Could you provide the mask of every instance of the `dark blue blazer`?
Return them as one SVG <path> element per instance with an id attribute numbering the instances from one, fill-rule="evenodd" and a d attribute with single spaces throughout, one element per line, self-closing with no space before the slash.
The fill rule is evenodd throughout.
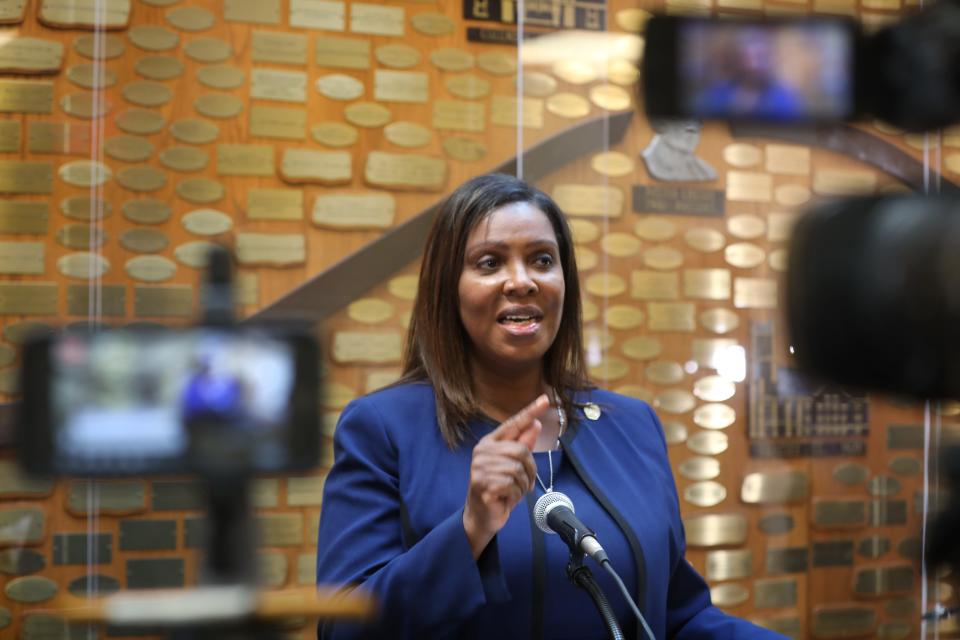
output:
<path id="1" fill-rule="evenodd" d="M 515 599 L 512 619 L 504 619 L 502 604 L 512 600 L 501 573 L 496 538 L 475 562 L 461 522 L 474 440 L 452 451 L 440 436 L 432 387 L 427 382 L 391 387 L 353 401 L 343 411 L 334 438 L 335 462 L 326 480 L 319 530 L 317 580 L 324 585 L 358 585 L 376 595 L 381 611 L 379 624 L 368 637 L 417 639 L 482 637 L 497 628 L 499 638 L 531 638 L 536 634 L 536 595 Z M 783 638 L 776 634 L 722 613 L 712 605 L 706 584 L 684 558 L 685 544 L 676 491 L 661 425 L 653 410 L 644 402 L 605 391 L 595 390 L 578 394 L 577 403 L 595 402 L 603 411 L 598 420 L 589 420 L 578 410 L 562 439 L 565 457 L 593 495 L 624 532 L 633 552 L 638 588 L 636 599 L 657 638 Z M 359 628 L 330 623 L 319 628 L 323 638 L 363 637 Z M 488 421 L 476 420 L 470 425 L 478 439 L 494 428 Z"/>

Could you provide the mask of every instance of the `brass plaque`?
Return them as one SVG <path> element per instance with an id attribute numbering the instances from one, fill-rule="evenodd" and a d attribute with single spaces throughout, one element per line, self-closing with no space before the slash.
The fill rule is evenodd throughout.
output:
<path id="1" fill-rule="evenodd" d="M 707 376 L 695 382 L 694 395 L 703 400 L 713 403 L 724 402 L 735 395 L 735 384 L 728 379 L 721 376 Z M 703 411 L 700 419 L 703 423 L 704 428 L 724 428 L 733 423 L 736 415 L 734 409 L 725 405 L 711 404 L 702 406 Z"/>
<path id="2" fill-rule="evenodd" d="M 185 582 L 184 567 L 185 562 L 183 558 L 138 558 L 126 560 L 125 579 L 126 589 L 145 589 L 178 588 L 183 587 Z"/>
<path id="3" fill-rule="evenodd" d="M 790 514 L 784 513 L 771 513 L 761 517 L 758 522 L 758 527 L 760 531 L 766 535 L 780 535 L 792 531 L 794 527 L 794 519 Z"/>
<path id="4" fill-rule="evenodd" d="M 723 150 L 723 159 L 730 165 L 739 168 L 747 168 L 759 164 L 763 157 L 761 149 L 755 145 L 744 143 L 733 143 L 725 146 Z"/>
<path id="5" fill-rule="evenodd" d="M 561 80 L 570 84 L 579 85 L 587 84 L 597 79 L 598 74 L 594 66 L 590 61 L 568 58 L 555 63 L 552 68 L 553 74 Z"/>
<path id="6" fill-rule="evenodd" d="M 209 158 L 205 152 L 195 147 L 189 146 L 175 146 L 164 149 L 159 155 L 160 163 L 167 168 L 182 172 L 192 172 L 204 170 L 209 162 Z"/>
<path id="7" fill-rule="evenodd" d="M 787 206 L 794 206 L 802 204 L 809 200 L 811 194 L 809 188 L 803 185 L 795 184 L 786 184 L 777 186 L 774 192 L 774 200 L 779 204 Z"/>
<path id="8" fill-rule="evenodd" d="M 219 64 L 199 68 L 196 72 L 196 78 L 202 84 L 208 87 L 216 89 L 232 89 L 240 87 L 245 81 L 245 74 L 243 70 L 235 66 Z"/>
<path id="9" fill-rule="evenodd" d="M 742 585 L 730 583 L 717 585 L 710 588 L 710 597 L 713 604 L 719 607 L 732 607 L 745 603 L 749 598 L 749 590 Z"/>
<path id="10" fill-rule="evenodd" d="M 815 527 L 824 528 L 859 528 L 867 525 L 867 505 L 865 500 L 859 499 L 826 499 L 814 498 L 812 523 Z"/>
<path id="11" fill-rule="evenodd" d="M 0 192 L 19 194 L 50 194 L 53 190 L 53 169 L 51 163 L 43 162 L 27 162 L 12 160 L 0 160 Z"/>
<path id="12" fill-rule="evenodd" d="M 209 117 L 224 119 L 234 117 L 242 112 L 243 108 L 243 101 L 236 96 L 230 94 L 216 93 L 211 93 L 199 96 L 194 101 L 194 108 L 200 113 Z"/>
<path id="13" fill-rule="evenodd" d="M 251 500 L 252 506 L 256 509 L 261 509 L 276 508 L 279 504 L 279 480 L 276 478 L 258 478 L 253 482 Z"/>
<path id="14" fill-rule="evenodd" d="M 300 34 L 262 31 L 254 30 L 252 34 L 251 47 L 251 58 L 253 62 L 264 62 L 305 66 L 307 62 L 307 47 L 308 43 L 307 36 Z"/>
<path id="15" fill-rule="evenodd" d="M 909 637 L 912 631 L 911 625 L 905 622 L 888 622 L 880 625 L 877 629 L 877 640 L 904 640 Z"/>
<path id="16" fill-rule="evenodd" d="M 0 72 L 6 73 L 29 74 L 58 73 L 63 63 L 64 49 L 63 44 L 57 41 L 20 36 L 9 39 L 0 49 Z"/>
<path id="17" fill-rule="evenodd" d="M 892 424 L 887 427 L 887 448 L 895 450 L 900 450 L 923 449 L 924 443 L 923 429 L 920 425 L 900 424 Z"/>
<path id="18" fill-rule="evenodd" d="M 0 366 L 5 367 L 13 363 L 16 359 L 17 354 L 13 347 L 6 345 L 0 345 Z M 0 496 L 2 496 L 4 492 L 4 478 L 0 475 Z M 0 474 L 2 474 L 2 470 L 0 470 Z"/>
<path id="19" fill-rule="evenodd" d="M 161 282 L 168 280 L 174 276 L 177 268 L 175 263 L 166 257 L 160 256 L 137 256 L 127 261 L 125 265 L 125 271 L 132 278 L 139 281 L 152 283 Z"/>
<path id="20" fill-rule="evenodd" d="M 187 266 L 194 268 L 201 269 L 207 266 L 210 250 L 217 244 L 209 241 L 195 241 L 182 244 L 178 246 L 174 249 L 174 256 L 178 261 Z"/>
<path id="21" fill-rule="evenodd" d="M 769 173 L 800 176 L 810 175 L 810 149 L 806 147 L 776 144 L 766 144 L 766 169 Z"/>
<path id="22" fill-rule="evenodd" d="M 405 12 L 403 7 L 382 6 L 384 5 L 353 2 L 350 5 L 350 32 L 384 36 L 404 36 Z"/>
<path id="23" fill-rule="evenodd" d="M 833 472 L 833 476 L 836 481 L 847 486 L 852 486 L 862 484 L 866 482 L 869 475 L 869 469 L 860 463 L 849 462 L 841 464 L 834 468 Z"/>
<path id="24" fill-rule="evenodd" d="M 685 375 L 683 368 L 680 363 L 669 361 L 659 361 L 648 364 L 645 370 L 645 376 L 649 381 L 659 385 L 668 385 L 677 383 L 681 381 Z"/>
<path id="25" fill-rule="evenodd" d="M 431 36 L 438 36 L 447 35 L 453 32 L 455 28 L 455 24 L 453 20 L 444 14 L 437 12 L 424 12 L 416 15 L 411 18 L 411 24 L 415 30 L 423 34 Z"/>
<path id="26" fill-rule="evenodd" d="M 715 308 L 703 311 L 698 316 L 698 321 L 702 327 L 714 333 L 723 334 L 734 330 L 740 326 L 739 316 L 731 310 L 722 308 Z"/>
<path id="27" fill-rule="evenodd" d="M 351 154 L 346 151 L 319 151 L 288 148 L 284 152 L 280 169 L 280 175 L 285 181 L 293 183 L 311 183 L 325 185 L 332 185 L 348 183 L 352 179 Z"/>
<path id="28" fill-rule="evenodd" d="M 684 293 L 687 298 L 713 300 L 725 300 L 730 298 L 731 282 L 731 275 L 729 269 L 687 269 L 683 271 Z"/>
<path id="29" fill-rule="evenodd" d="M 686 487 L 683 492 L 684 499 L 691 504 L 700 507 L 712 507 L 721 503 L 726 497 L 727 493 L 726 488 L 721 484 L 713 480 L 709 481 L 697 482 Z"/>
<path id="30" fill-rule="evenodd" d="M 306 103 L 306 73 L 298 71 L 285 71 L 261 68 L 254 68 L 251 72 L 250 97 L 255 98 L 298 103 Z"/>
<path id="31" fill-rule="evenodd" d="M 170 10 L 165 15 L 165 20 L 172 26 L 181 30 L 192 32 L 203 31 L 213 27 L 216 22 L 215 16 L 207 10 L 197 6 L 188 6 Z"/>
<path id="32" fill-rule="evenodd" d="M 763 173 L 740 171 L 728 171 L 727 178 L 726 196 L 728 200 L 735 201 L 760 202 L 769 202 L 772 198 L 773 181 L 770 175 Z"/>
<path id="33" fill-rule="evenodd" d="M 134 45 L 144 50 L 151 51 L 164 51 L 173 49 L 177 47 L 180 39 L 177 33 L 163 27 L 151 25 L 140 25 L 130 29 L 127 36 Z"/>
<path id="34" fill-rule="evenodd" d="M 251 219 L 282 220 L 299 220 L 303 218 L 303 211 L 304 203 L 302 190 L 294 189 L 250 188 L 247 192 L 247 217 Z"/>
<path id="35" fill-rule="evenodd" d="M 875 499 L 870 502 L 869 518 L 868 523 L 872 526 L 885 526 L 902 525 L 906 524 L 907 518 L 907 500 L 887 500 Z"/>
<path id="36" fill-rule="evenodd" d="M 616 274 L 611 272 L 605 272 L 588 276 L 584 283 L 584 290 L 593 295 L 601 297 L 612 297 L 617 296 L 626 291 L 627 285 L 623 278 Z"/>
<path id="37" fill-rule="evenodd" d="M 142 162 L 147 160 L 152 156 L 154 148 L 148 139 L 139 136 L 123 135 L 118 135 L 105 140 L 103 144 L 103 150 L 106 155 L 114 159 L 126 162 Z"/>
<path id="38" fill-rule="evenodd" d="M 889 538 L 875 534 L 859 541 L 857 548 L 859 555 L 872 559 L 876 559 L 886 554 L 891 549 L 891 542 Z"/>
<path id="39" fill-rule="evenodd" d="M 642 258 L 644 264 L 651 268 L 661 270 L 670 270 L 679 267 L 683 262 L 683 254 L 679 251 L 670 247 L 662 246 L 657 246 L 649 249 L 644 252 Z"/>
<path id="40" fill-rule="evenodd" d="M 897 475 L 906 476 L 918 475 L 922 470 L 922 465 L 921 461 L 915 458 L 905 456 L 902 456 L 891 459 L 888 466 L 891 472 Z"/>
<path id="41" fill-rule="evenodd" d="M 429 96 L 429 87 L 427 74 L 423 72 L 388 70 L 375 70 L 374 75 L 374 97 L 377 101 L 422 104 L 427 103 Z"/>
<path id="42" fill-rule="evenodd" d="M 330 36 L 317 36 L 315 40 L 315 63 L 320 67 L 361 70 L 370 68 L 370 62 L 371 44 L 369 40 L 361 40 Z"/>
<path id="43" fill-rule="evenodd" d="M 103 163 L 97 161 L 81 160 L 76 160 L 59 165 L 58 174 L 59 178 L 71 186 L 82 187 L 100 186 L 108 182 L 112 177 L 112 173 L 109 167 Z"/>
<path id="44" fill-rule="evenodd" d="M 494 76 L 509 76 L 515 74 L 517 70 L 517 63 L 516 56 L 511 56 L 495 51 L 487 51 L 477 55 L 476 63 L 479 68 Z"/>
<path id="45" fill-rule="evenodd" d="M 282 267 L 306 263 L 306 237 L 301 234 L 278 234 L 238 233 L 236 247 L 237 261 L 242 265 L 258 265 Z"/>
<path id="46" fill-rule="evenodd" d="M 686 426 L 681 423 L 673 421 L 666 421 L 662 423 L 665 440 L 668 445 L 680 444 L 686 441 L 687 437 L 687 431 Z M 647 391 L 644 395 L 646 395 L 645 402 L 652 402 L 652 395 Z M 623 393 L 621 386 L 616 392 Z M 625 392 L 624 395 L 630 395 Z"/>
<path id="47" fill-rule="evenodd" d="M 349 363 L 356 364 L 383 364 L 399 362 L 402 350 L 402 342 L 400 334 L 396 332 L 368 332 L 336 331 L 333 336 L 332 357 L 335 362 L 343 364 Z"/>
<path id="48" fill-rule="evenodd" d="M 155 511 L 174 511 L 203 509 L 205 502 L 203 488 L 199 483 L 191 481 L 164 481 L 152 481 L 152 499 L 151 508 Z"/>
<path id="49" fill-rule="evenodd" d="M 798 471 L 786 471 L 782 472 L 761 472 L 748 474 L 744 479 L 741 489 L 741 499 L 744 503 L 765 505 L 792 504 L 802 502 L 807 499 L 809 482 L 806 474 Z"/>
<path id="50" fill-rule="evenodd" d="M 159 551 L 163 550 L 174 551 L 177 546 L 176 542 L 177 520 L 146 519 L 129 519 L 120 521 L 118 539 L 120 551 Z"/>
<path id="51" fill-rule="evenodd" d="M 582 246 L 576 246 L 574 249 L 576 263 L 580 272 L 584 272 L 594 268 L 599 264 L 599 258 L 596 252 Z"/>
<path id="52" fill-rule="evenodd" d="M 374 55 L 378 62 L 383 65 L 391 68 L 402 69 L 407 69 L 416 66 L 421 61 L 421 54 L 417 49 L 405 44 L 394 43 L 380 46 L 375 49 Z"/>
<path id="53" fill-rule="evenodd" d="M 40 509 L 24 508 L 2 508 L 0 512 L 0 546 L 16 546 L 39 543 L 43 540 L 45 527 L 45 515 Z"/>
<path id="54" fill-rule="evenodd" d="M 785 241 L 789 239 L 792 228 L 799 214 L 793 213 L 773 212 L 768 215 L 767 239 L 771 241 Z"/>
<path id="55" fill-rule="evenodd" d="M 0 24 L 19 24 L 23 22 L 25 17 L 27 3 L 26 0 L 5 0 L 0 3 Z M 1 628 L 7 625 L 0 625 Z"/>
<path id="56" fill-rule="evenodd" d="M 202 37 L 191 40 L 184 45 L 184 53 L 190 58 L 196 61 L 204 63 L 214 63 L 223 62 L 231 58 L 234 54 L 232 46 L 227 42 L 216 38 L 208 37 Z"/>
<path id="57" fill-rule="evenodd" d="M 3 329 L 3 338 L 14 345 L 22 345 L 28 340 L 36 336 L 50 335 L 54 332 L 54 328 L 47 324 L 33 321 L 21 321 L 6 325 Z"/>
<path id="58" fill-rule="evenodd" d="M 485 118 L 485 106 L 481 103 L 468 102 L 452 100 L 433 100 L 432 126 L 437 129 L 461 131 L 479 133 L 484 131 L 486 127 Z"/>
<path id="59" fill-rule="evenodd" d="M 875 193 L 877 185 L 877 175 L 871 171 L 863 170 L 850 170 L 824 169 L 814 171 L 813 180 L 813 192 L 821 195 L 832 196 Z"/>
<path id="60" fill-rule="evenodd" d="M 156 107 L 165 105 L 170 101 L 173 95 L 172 90 L 162 83 L 147 80 L 132 82 L 124 86 L 122 92 L 124 97 L 127 101 L 140 106 L 147 107 Z"/>
<path id="61" fill-rule="evenodd" d="M 287 505 L 292 507 L 315 506 L 320 506 L 322 502 L 322 498 L 324 483 L 324 477 L 320 476 L 311 476 L 307 477 L 291 477 L 287 478 Z"/>
<path id="62" fill-rule="evenodd" d="M 103 34 L 102 32 L 95 35 L 91 34 L 78 36 L 73 42 L 74 50 L 83 57 L 90 59 L 112 59 L 120 57 L 125 52 L 125 43 L 118 37 L 111 34 Z"/>
<path id="63" fill-rule="evenodd" d="M 300 585 L 310 585 L 316 582 L 316 553 L 302 553 L 297 556 L 297 583 Z"/>
<path id="64" fill-rule="evenodd" d="M 401 299 L 411 301 L 415 299 L 418 286 L 418 275 L 401 275 L 393 278 L 388 281 L 387 286 L 389 293 L 394 296 Z"/>
<path id="65" fill-rule="evenodd" d="M 753 573 L 752 566 L 753 557 L 751 550 L 745 549 L 743 550 L 727 550 L 711 551 L 706 553 L 706 578 L 710 581 L 718 581 L 731 580 L 750 577 Z"/>
<path id="66" fill-rule="evenodd" d="M 546 100 L 545 104 L 546 110 L 557 116 L 570 119 L 581 118 L 590 113 L 590 106 L 587 99 L 577 94 L 566 92 L 561 92 L 549 96 Z"/>
<path id="67" fill-rule="evenodd" d="M 328 30 L 333 31 L 345 31 L 345 3 L 337 0 L 291 0 L 289 8 L 289 22 L 291 27 Z"/>
<path id="68" fill-rule="evenodd" d="M 602 109 L 610 111 L 622 111 L 630 108 L 631 104 L 630 94 L 624 88 L 611 84 L 605 84 L 591 87 L 589 94 L 591 102 Z"/>
<path id="69" fill-rule="evenodd" d="M 34 81 L 8 80 L 0 80 L 0 112 L 17 113 L 52 113 L 53 107 L 53 83 L 46 81 Z"/>
<path id="70" fill-rule="evenodd" d="M 908 597 L 896 598 L 888 601 L 885 607 L 885 610 L 888 615 L 895 617 L 907 617 L 912 616 L 916 608 L 916 603 L 912 598 Z"/>
<path id="71" fill-rule="evenodd" d="M 0 274 L 21 275 L 40 275 L 44 273 L 44 258 L 45 254 L 43 242 L 7 241 L 0 241 Z"/>
<path id="72" fill-rule="evenodd" d="M 728 245 L 724 251 L 725 261 L 732 266 L 744 269 L 752 268 L 763 264 L 766 257 L 765 251 L 753 243 L 741 242 Z"/>
<path id="73" fill-rule="evenodd" d="M 644 316 L 643 312 L 639 308 L 627 305 L 614 305 L 607 308 L 604 312 L 604 322 L 608 327 L 616 329 L 632 329 L 640 326 L 643 322 Z"/>
<path id="74" fill-rule="evenodd" d="M 357 129 L 347 124 L 338 122 L 326 122 L 317 124 L 311 126 L 311 135 L 316 142 L 331 147 L 339 148 L 353 145 L 357 140 L 359 136 Z"/>
<path id="75" fill-rule="evenodd" d="M 693 249 L 706 253 L 717 251 L 725 247 L 726 240 L 723 234 L 715 229 L 703 228 L 695 228 L 687 231 L 684 235 L 685 242 Z"/>
<path id="76" fill-rule="evenodd" d="M 338 383 L 324 383 L 321 398 L 321 406 L 331 409 L 341 409 L 356 397 L 356 392 L 351 388 L 345 385 Z"/>
<path id="77" fill-rule="evenodd" d="M 882 497 L 892 496 L 899 492 L 902 487 L 901 483 L 897 479 L 890 476 L 881 476 L 874 476 L 867 485 L 868 493 L 873 496 Z"/>
<path id="78" fill-rule="evenodd" d="M 169 243 L 169 239 L 165 233 L 153 229 L 139 228 L 134 228 L 123 232 L 120 237 L 120 244 L 127 250 L 137 253 L 156 253 L 165 250 Z"/>
<path id="79" fill-rule="evenodd" d="M 474 74 L 461 74 L 446 77 L 444 80 L 444 85 L 451 94 L 456 97 L 468 100 L 475 100 L 488 96 L 491 90 L 491 83 L 485 79 Z"/>
<path id="80" fill-rule="evenodd" d="M 28 131 L 27 144 L 27 150 L 32 153 L 88 156 L 91 152 L 90 125 L 82 124 L 46 122 L 30 122 Z"/>
<path id="81" fill-rule="evenodd" d="M 701 431 L 687 438 L 687 447 L 693 452 L 701 455 L 710 456 L 718 455 L 726 451 L 729 446 L 729 438 L 725 433 L 716 431 Z"/>
<path id="82" fill-rule="evenodd" d="M 140 512 L 146 510 L 145 483 L 140 480 L 97 482 L 92 486 L 89 481 L 73 481 L 69 483 L 67 491 L 66 506 L 67 510 L 74 514 L 81 514 L 120 515 Z"/>
<path id="83" fill-rule="evenodd" d="M 679 280 L 676 273 L 665 273 L 653 271 L 636 270 L 631 272 L 631 284 L 630 291 L 631 298 L 643 300 L 671 300 L 679 298 Z"/>
<path id="84" fill-rule="evenodd" d="M 691 457 L 681 463 L 678 467 L 679 474 L 686 478 L 696 481 L 711 480 L 719 476 L 720 470 L 720 466 L 719 461 L 713 458 L 703 457 Z"/>
<path id="85" fill-rule="evenodd" d="M 57 594 L 58 584 L 49 578 L 38 576 L 30 576 L 12 579 L 4 586 L 4 594 L 11 600 L 20 603 L 33 603 L 44 602 L 51 599 Z"/>
<path id="86" fill-rule="evenodd" d="M 321 95 L 331 99 L 345 101 L 354 100 L 363 96 L 365 89 L 364 84 L 359 80 L 351 76 L 344 74 L 337 73 L 325 75 L 317 79 L 315 84 L 316 88 Z"/>
<path id="87" fill-rule="evenodd" d="M 797 547 L 768 548 L 766 552 L 766 560 L 765 564 L 767 573 L 772 575 L 790 573 L 802 573 L 807 571 L 808 565 L 808 550 L 807 546 Z"/>
<path id="88" fill-rule="evenodd" d="M 744 544 L 747 536 L 747 522 L 745 516 L 738 514 L 701 514 L 685 517 L 683 521 L 688 546 L 696 548 L 703 547 L 734 546 Z"/>
<path id="89" fill-rule="evenodd" d="M 179 196 L 190 202 L 200 204 L 205 204 L 218 201 L 224 197 L 225 193 L 225 189 L 221 183 L 205 178 L 192 178 L 179 182 L 176 186 L 176 191 Z"/>
<path id="90" fill-rule="evenodd" d="M 237 284 L 235 288 L 235 299 L 238 305 L 255 305 L 259 303 L 259 276 L 255 273 L 239 273 L 237 277 Z"/>
<path id="91" fill-rule="evenodd" d="M 389 189 L 412 190 L 441 191 L 444 187 L 446 180 L 446 160 L 425 155 L 405 154 L 396 154 L 379 151 L 372 151 L 368 154 L 363 176 L 368 185 Z"/>
<path id="92" fill-rule="evenodd" d="M 660 355 L 662 348 L 660 341 L 656 338 L 648 336 L 637 336 L 624 341 L 620 347 L 625 356 L 635 360 L 647 360 L 652 359 Z"/>
<path id="93" fill-rule="evenodd" d="M 42 554 L 30 549 L 24 548 L 14 548 L 0 551 L 0 572 L 9 575 L 23 575 L 35 573 L 42 570 L 46 567 L 46 557 Z M 0 624 L 1 629 L 4 625 Z"/>
<path id="94" fill-rule="evenodd" d="M 140 199 L 129 200 L 123 204 L 121 210 L 124 217 L 133 222 L 141 224 L 159 224 L 169 219 L 171 215 L 171 208 L 168 202 L 162 200 L 151 198 L 144 198 Z"/>
<path id="95" fill-rule="evenodd" d="M 275 175 L 274 164 L 274 147 L 266 145 L 240 144 L 219 144 L 217 148 L 217 175 L 238 176 L 260 176 L 269 177 Z"/>
<path id="96" fill-rule="evenodd" d="M 449 47 L 433 49 L 430 55 L 430 60 L 432 64 L 443 71 L 454 72 L 459 72 L 466 71 L 473 68 L 475 64 L 475 57 L 469 52 L 462 49 Z"/>
<path id="97" fill-rule="evenodd" d="M 187 231 L 194 234 L 208 236 L 215 236 L 229 231 L 233 226 L 233 219 L 228 215 L 220 211 L 213 209 L 197 209 L 187 214 L 181 219 L 181 223 Z"/>
<path id="98" fill-rule="evenodd" d="M 444 139 L 442 145 L 443 149 L 450 157 L 463 162 L 475 162 L 484 158 L 487 154 L 487 148 L 483 142 L 462 136 L 449 136 Z"/>
<path id="99" fill-rule="evenodd" d="M 734 409 L 726 405 L 717 403 L 711 403 L 702 405 L 695 410 L 693 418 L 694 423 L 703 428 L 715 430 L 728 428 L 736 420 L 736 413 Z M 697 389 L 696 385 L 694 391 L 696 396 Z"/>
<path id="100" fill-rule="evenodd" d="M 766 233 L 766 223 L 764 219 L 757 216 L 746 214 L 740 214 L 727 218 L 727 230 L 733 236 L 742 239 L 753 239 L 761 237 Z"/>
<path id="101" fill-rule="evenodd" d="M 193 314 L 194 291 L 190 285 L 169 285 L 167 286 L 135 286 L 134 307 L 134 316 L 139 317 L 186 317 Z"/>
<path id="102" fill-rule="evenodd" d="M 567 215 L 582 216 L 618 217 L 622 214 L 624 197 L 623 192 L 620 188 L 612 186 L 598 186 L 582 184 L 559 184 L 553 190 L 552 196 L 559 206 Z"/>
<path id="103" fill-rule="evenodd" d="M 279 0 L 225 0 L 223 13 L 225 21 L 245 23 L 279 25 L 281 21 L 281 10 Z"/>
<path id="104" fill-rule="evenodd" d="M 18 463 L 12 460 L 2 460 L 0 464 L 0 497 L 5 499 L 14 498 L 22 498 L 35 499 L 50 496 L 53 490 L 53 480 L 49 478 L 43 478 L 23 473 Z M 9 360 L 3 364 L 10 364 Z"/>
<path id="105" fill-rule="evenodd" d="M 347 106 L 344 110 L 344 116 L 346 120 L 355 125 L 366 128 L 377 128 L 389 123 L 392 118 L 392 112 L 387 108 L 379 104 L 368 102 L 359 102 Z"/>
<path id="106" fill-rule="evenodd" d="M 602 251 L 610 256 L 619 257 L 629 257 L 639 253 L 641 244 L 640 240 L 631 234 L 620 232 L 612 232 L 603 236 L 600 243 Z"/>
<path id="107" fill-rule="evenodd" d="M 122 131 L 132 134 L 144 135 L 156 133 L 162 130 L 165 125 L 165 122 L 162 115 L 153 111 L 142 109 L 132 109 L 118 114 L 115 120 L 116 124 Z"/>
<path id="108" fill-rule="evenodd" d="M 87 597 L 95 594 L 98 596 L 108 595 L 116 592 L 120 590 L 121 586 L 119 582 L 116 578 L 102 574 L 87 574 L 79 577 L 73 580 L 68 584 L 67 589 L 73 595 L 79 597 Z"/>
<path id="109" fill-rule="evenodd" d="M 734 306 L 738 308 L 759 309 L 776 309 L 778 294 L 777 283 L 776 279 L 760 278 L 743 278 L 739 277 L 734 279 Z"/>
<path id="110" fill-rule="evenodd" d="M 68 277 L 87 280 L 99 278 L 110 270 L 110 261 L 102 255 L 88 252 L 77 252 L 62 256 L 57 261 L 57 268 L 60 273 Z"/>
<path id="111" fill-rule="evenodd" d="M 160 189 L 166 185 L 166 174 L 163 172 L 151 166 L 143 165 L 139 165 L 124 169 L 118 172 L 116 176 L 117 181 L 124 187 L 129 190 L 142 193 L 152 192 Z"/>
<path id="112" fill-rule="evenodd" d="M 606 357 L 599 362 L 593 365 L 588 366 L 588 374 L 591 378 L 607 382 L 617 380 L 626 376 L 629 372 L 629 365 L 625 361 L 612 357 Z"/>
<path id="113" fill-rule="evenodd" d="M 295 140 L 303 140 L 306 136 L 307 113 L 305 109 L 272 107 L 260 105 L 252 105 L 249 114 L 250 125 L 249 130 L 251 136 L 280 139 Z"/>
<path id="114" fill-rule="evenodd" d="M 755 609 L 778 608 L 796 606 L 798 597 L 797 580 L 793 578 L 789 579 L 766 579 L 756 580 L 754 584 L 754 605 Z"/>
<path id="115" fill-rule="evenodd" d="M 281 552 L 273 552 L 269 553 L 261 553 L 257 555 L 257 571 L 259 579 L 259 583 L 266 588 L 278 588 L 283 586 L 287 580 L 288 568 L 288 563 L 286 555 Z"/>
<path id="116" fill-rule="evenodd" d="M 768 262 L 771 268 L 782 273 L 787 271 L 788 267 L 788 254 L 786 249 L 780 248 L 781 249 L 776 249 L 770 252 L 768 256 Z"/>
<path id="117" fill-rule="evenodd" d="M 90 29 L 104 29 L 108 30 L 125 28 L 129 23 L 131 4 L 130 0 L 107 0 L 103 1 L 91 0 L 41 0 L 38 15 L 39 21 L 46 25 L 57 28 Z"/>
<path id="118" fill-rule="evenodd" d="M 612 177 L 621 177 L 632 173 L 635 169 L 635 162 L 631 157 L 623 153 L 615 151 L 606 151 L 594 155 L 591 159 L 591 168 L 601 175 Z M 646 221 L 641 221 L 641 223 L 637 223 L 635 229 Z M 666 224 L 672 226 L 668 221 L 662 221 Z M 644 237 L 639 232 L 637 236 Z"/>
<path id="119" fill-rule="evenodd" d="M 304 515 L 300 513 L 273 513 L 260 515 L 256 517 L 260 545 L 270 547 L 299 547 L 303 545 L 304 531 Z"/>
<path id="120" fill-rule="evenodd" d="M 691 332 L 695 330 L 694 311 L 696 306 L 692 303 L 649 302 L 648 307 L 648 326 L 651 331 L 686 332 Z"/>
<path id="121" fill-rule="evenodd" d="M 196 118 L 187 118 L 173 122 L 170 126 L 169 130 L 172 136 L 178 141 L 191 144 L 205 144 L 216 140 L 220 131 L 217 125 L 207 120 Z"/>
<path id="122" fill-rule="evenodd" d="M 394 308 L 392 304 L 386 301 L 375 298 L 362 298 L 348 305 L 347 314 L 350 319 L 365 324 L 378 324 L 382 323 L 391 317 L 394 312 Z"/>
<path id="123" fill-rule="evenodd" d="M 914 582 L 914 569 L 912 565 L 900 566 L 870 567 L 855 569 L 853 592 L 859 596 L 879 596 L 913 591 Z"/>
<path id="124" fill-rule="evenodd" d="M 492 124 L 509 127 L 518 127 L 518 115 L 519 122 L 524 128 L 541 129 L 544 125 L 544 103 L 541 99 L 524 97 L 519 99 L 512 96 L 500 96 L 494 95 L 492 100 L 490 120 Z"/>
<path id="125" fill-rule="evenodd" d="M 99 285 L 99 306 L 96 313 L 108 317 L 123 317 L 126 313 L 126 287 L 122 285 Z M 92 314 L 94 310 L 92 305 L 93 301 L 88 285 L 71 284 L 67 286 L 67 315 L 87 316 Z"/>

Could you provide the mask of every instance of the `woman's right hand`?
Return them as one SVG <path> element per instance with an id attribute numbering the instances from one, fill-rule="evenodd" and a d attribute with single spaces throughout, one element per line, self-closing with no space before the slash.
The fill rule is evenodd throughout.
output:
<path id="1" fill-rule="evenodd" d="M 548 396 L 544 394 L 516 414 L 505 421 L 495 430 L 481 439 L 473 449 L 469 486 L 463 516 L 463 525 L 476 560 L 494 536 L 506 523 L 513 509 L 534 485 L 536 476 L 536 468 L 531 452 L 542 427 L 538 418 L 550 406 Z"/>

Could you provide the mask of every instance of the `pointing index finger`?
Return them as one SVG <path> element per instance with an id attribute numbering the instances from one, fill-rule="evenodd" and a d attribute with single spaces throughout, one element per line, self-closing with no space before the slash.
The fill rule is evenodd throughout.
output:
<path id="1" fill-rule="evenodd" d="M 492 434 L 494 440 L 517 440 L 529 429 L 533 427 L 535 421 L 549 406 L 549 397 L 545 394 L 541 394 L 538 398 L 517 413 L 500 424 Z"/>

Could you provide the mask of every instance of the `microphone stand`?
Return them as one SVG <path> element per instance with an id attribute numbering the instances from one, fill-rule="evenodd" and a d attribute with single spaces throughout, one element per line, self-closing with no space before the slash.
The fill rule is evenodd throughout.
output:
<path id="1" fill-rule="evenodd" d="M 616 617 L 606 597 L 591 571 L 583 562 L 585 554 L 579 550 L 571 550 L 568 564 L 566 570 L 567 576 L 573 584 L 585 590 L 591 598 L 598 610 L 608 631 L 610 640 L 626 640 L 620 628 Z"/>

